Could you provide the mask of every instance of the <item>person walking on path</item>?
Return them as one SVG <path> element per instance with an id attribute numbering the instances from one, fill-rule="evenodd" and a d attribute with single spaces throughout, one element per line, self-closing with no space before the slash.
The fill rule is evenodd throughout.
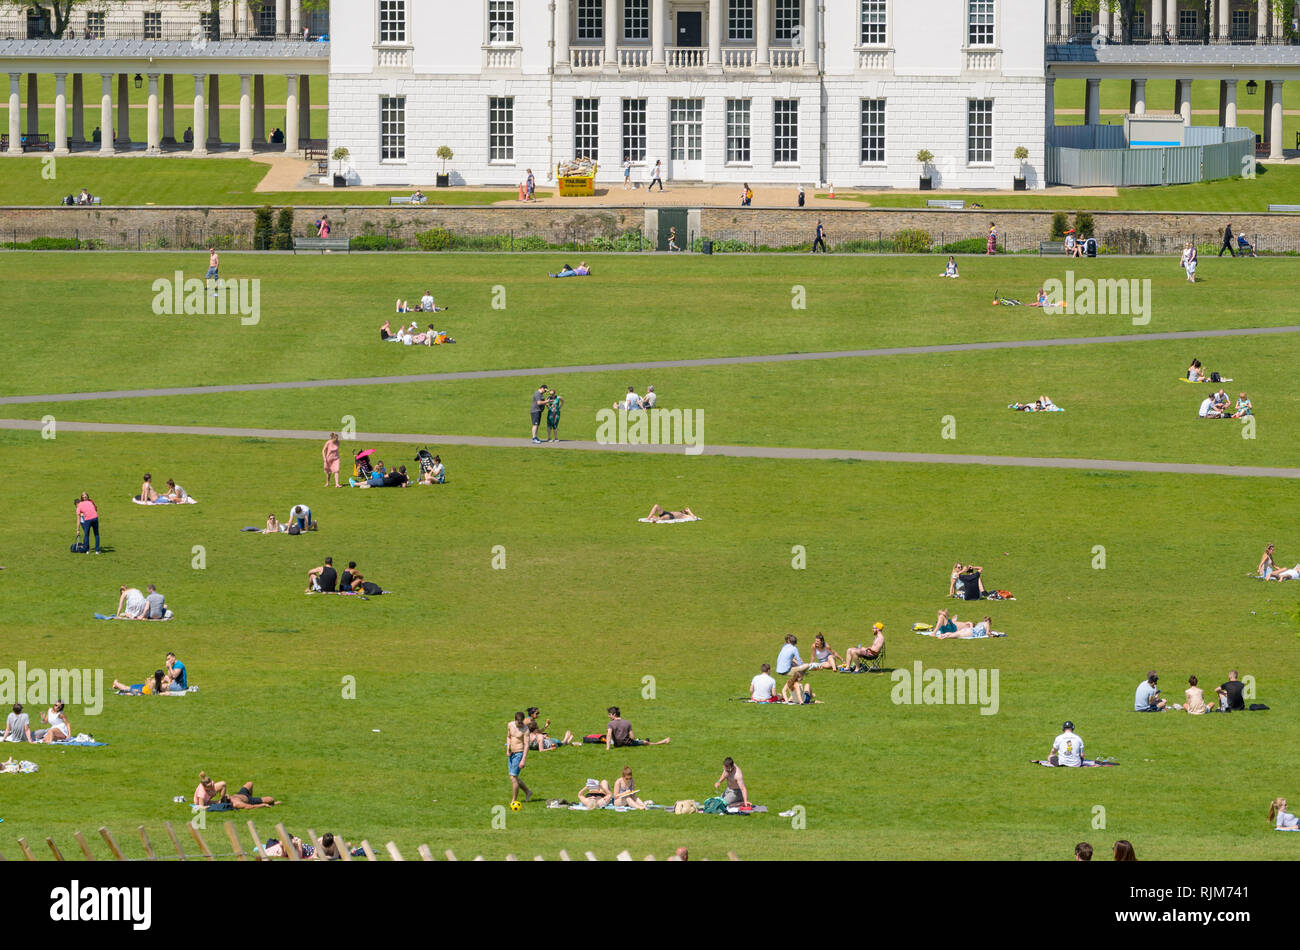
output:
<path id="1" fill-rule="evenodd" d="M 1218 255 L 1220 258 L 1225 250 L 1229 252 L 1231 256 L 1235 257 L 1236 255 L 1233 245 L 1233 235 L 1231 223 L 1229 221 L 1225 226 L 1223 234 L 1223 242 Z"/>
<path id="2" fill-rule="evenodd" d="M 325 487 L 329 486 L 330 475 L 334 476 L 334 487 L 341 487 L 339 481 L 340 459 L 340 451 L 339 434 L 331 433 L 328 440 L 324 444 L 322 449 L 323 465 L 325 476 Z"/>
<path id="3" fill-rule="evenodd" d="M 994 255 L 997 251 L 997 233 L 995 224 L 991 222 L 988 233 L 986 247 L 986 255 Z"/>
<path id="4" fill-rule="evenodd" d="M 648 190 L 653 190 L 657 183 L 660 191 L 663 192 L 662 167 L 661 160 L 656 160 L 652 173 L 651 180 Z"/>
<path id="5" fill-rule="evenodd" d="M 825 230 L 819 218 L 816 225 L 815 239 L 813 243 L 811 253 L 816 253 L 819 245 L 823 253 L 829 253 L 825 241 Z"/>

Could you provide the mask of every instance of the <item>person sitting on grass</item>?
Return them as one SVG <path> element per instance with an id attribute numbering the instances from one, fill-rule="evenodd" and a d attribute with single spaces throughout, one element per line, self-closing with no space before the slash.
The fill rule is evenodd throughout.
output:
<path id="1" fill-rule="evenodd" d="M 1268 820 L 1278 829 L 1300 829 L 1300 820 L 1294 815 L 1286 812 L 1287 800 L 1279 796 L 1271 802 L 1268 814 Z"/>
<path id="2" fill-rule="evenodd" d="M 195 790 L 192 801 L 196 807 L 205 808 L 211 803 L 225 801 L 227 785 L 226 781 L 212 781 L 203 770 L 199 772 L 199 782 Z"/>
<path id="3" fill-rule="evenodd" d="M 332 564 L 332 557 L 326 557 L 322 565 L 312 569 L 308 573 L 308 584 L 307 593 L 316 592 L 322 592 L 331 593 L 336 592 L 336 587 L 338 575 Z"/>
<path id="4" fill-rule="evenodd" d="M 812 660 L 796 668 L 797 671 L 807 672 L 818 669 L 833 670 L 837 669 L 837 662 L 843 662 L 843 658 L 828 646 L 823 635 L 819 633 L 815 635 L 812 647 Z"/>
<path id="5" fill-rule="evenodd" d="M 558 273 L 548 274 L 548 277 L 557 278 L 589 276 L 591 272 L 589 267 L 585 261 L 581 261 L 576 269 L 567 263 L 563 264 Z"/>
<path id="6" fill-rule="evenodd" d="M 230 796 L 230 803 L 235 809 L 240 810 L 274 806 L 278 804 L 283 804 L 282 800 L 278 801 L 270 796 L 253 796 L 253 781 L 245 782 L 236 793 Z"/>
<path id="7" fill-rule="evenodd" d="M 562 740 L 557 740 L 544 733 L 535 721 L 528 723 L 530 749 L 535 749 L 539 751 L 548 751 L 574 744 L 580 745 L 580 742 L 574 742 L 571 731 L 566 731 Z"/>
<path id="8" fill-rule="evenodd" d="M 1045 288 L 1040 288 L 1037 293 L 1035 301 L 1029 305 L 1032 307 L 1041 308 L 1049 308 L 1052 306 Z"/>
<path id="9" fill-rule="evenodd" d="M 850 671 L 861 665 L 865 665 L 866 661 L 873 660 L 883 651 L 885 643 L 884 624 L 876 621 L 873 626 L 874 637 L 870 646 L 864 647 L 860 644 L 847 650 L 843 670 Z"/>
<path id="10" fill-rule="evenodd" d="M 1136 862 L 1137 860 L 1134 847 L 1129 841 L 1122 839 L 1116 841 L 1113 846 L 1113 860 L 1123 862 Z"/>
<path id="11" fill-rule="evenodd" d="M 724 758 L 722 773 L 714 785 L 715 791 L 723 781 L 727 784 L 722 796 L 726 805 L 751 805 L 748 792 L 741 769 L 735 764 L 731 756 Z"/>
<path id="12" fill-rule="evenodd" d="M 605 808 L 611 801 L 613 796 L 607 781 L 603 780 L 588 779 L 578 793 L 579 803 L 589 809 L 595 810 Z"/>
<path id="13" fill-rule="evenodd" d="M 649 521 L 653 522 L 679 520 L 684 519 L 693 519 L 697 517 L 690 507 L 685 507 L 679 511 L 672 511 L 664 509 L 660 505 L 655 504 L 650 511 L 647 517 Z"/>
<path id="14" fill-rule="evenodd" d="M 1062 732 L 1054 741 L 1048 759 L 1049 764 L 1053 766 L 1074 767 L 1083 767 L 1084 743 L 1081 737 L 1074 733 L 1074 725 L 1072 721 L 1065 721 L 1062 726 Z"/>
<path id="15" fill-rule="evenodd" d="M 158 501 L 160 496 L 154 488 L 152 484 L 150 473 L 146 473 L 143 477 L 143 482 L 137 497 L 141 502 L 154 503 Z"/>
<path id="16" fill-rule="evenodd" d="M 188 498 L 188 496 L 184 489 L 178 485 L 173 479 L 167 479 L 167 489 L 166 498 L 173 503 L 185 503 Z"/>
<path id="17" fill-rule="evenodd" d="M 1245 392 L 1240 392 L 1233 411 L 1231 418 L 1242 418 L 1253 415 L 1253 407 L 1250 400 Z"/>
<path id="18" fill-rule="evenodd" d="M 445 483 L 445 472 L 443 464 L 439 456 L 435 455 L 432 466 L 426 471 L 422 473 L 419 483 L 423 485 L 441 484 Z"/>
<path id="19" fill-rule="evenodd" d="M 1190 382 L 1201 383 L 1208 381 L 1201 363 L 1199 360 L 1194 358 L 1188 368 L 1187 373 L 1187 378 Z"/>
<path id="20" fill-rule="evenodd" d="M 1168 704 L 1160 695 L 1160 690 L 1158 686 L 1158 674 L 1153 670 L 1148 673 L 1146 679 L 1138 685 L 1135 695 L 1134 710 L 1140 712 L 1150 712 L 1163 711 Z"/>
<path id="21" fill-rule="evenodd" d="M 145 619 L 149 606 L 144 594 L 138 589 L 121 586 L 119 604 L 115 616 L 119 619 L 129 619 L 136 620 Z"/>
<path id="22" fill-rule="evenodd" d="M 636 787 L 630 766 L 624 766 L 621 774 L 614 784 L 612 791 L 612 801 L 615 806 L 624 806 L 645 811 L 646 805 L 638 796 L 640 792 Z"/>
<path id="23" fill-rule="evenodd" d="M 1216 411 L 1222 415 L 1226 415 L 1229 409 L 1230 399 L 1224 390 L 1221 388 L 1213 394 L 1213 405 Z"/>
<path id="24" fill-rule="evenodd" d="M 992 634 L 991 617 L 986 615 L 981 621 L 974 623 L 962 621 L 951 621 L 950 625 L 956 628 L 942 633 L 936 631 L 935 635 L 936 639 L 982 639 L 987 638 Z"/>
<path id="25" fill-rule="evenodd" d="M 64 702 L 57 702 L 41 716 L 42 722 L 46 723 L 47 728 L 37 730 L 33 735 L 33 742 L 52 743 L 58 741 L 66 741 L 74 735 L 64 711 Z"/>
<path id="26" fill-rule="evenodd" d="M 625 747 L 668 744 L 671 739 L 667 737 L 656 741 L 636 738 L 631 723 L 627 720 L 622 718 L 619 708 L 614 705 L 607 709 L 609 719 L 606 736 L 606 747 L 608 751 L 615 747 Z"/>
<path id="27" fill-rule="evenodd" d="M 982 580 L 983 566 L 971 565 L 964 565 L 956 564 L 950 577 L 949 597 L 956 597 L 960 599 L 975 599 L 984 598 L 986 594 Z M 978 598 L 964 595 L 963 591 L 969 591 L 973 583 L 978 594 Z"/>
<path id="28" fill-rule="evenodd" d="M 771 665 L 764 662 L 761 666 L 760 673 L 755 675 L 751 680 L 749 696 L 750 701 L 764 703 L 772 701 L 776 690 L 776 680 L 770 675 Z"/>
<path id="29" fill-rule="evenodd" d="M 958 266 L 954 258 L 951 254 L 945 266 L 944 272 L 939 276 L 947 278 L 959 278 Z"/>
<path id="30" fill-rule="evenodd" d="M 796 668 L 782 687 L 781 694 L 786 703 L 793 704 L 806 704 L 819 703 L 822 701 L 816 699 L 815 694 L 803 681 L 805 675 L 803 668 Z"/>
<path id="31" fill-rule="evenodd" d="M 1186 702 L 1182 708 L 1190 715 L 1202 715 L 1213 710 L 1213 706 L 1207 706 L 1204 699 L 1203 690 L 1198 685 L 1198 678 L 1194 675 L 1190 675 L 1188 679 L 1188 687 L 1185 691 Z"/>
<path id="32" fill-rule="evenodd" d="M 1215 401 L 1213 396 L 1207 396 L 1203 400 L 1198 411 L 1198 417 L 1208 419 L 1220 419 L 1224 417 L 1222 412 L 1215 405 Z"/>
<path id="33" fill-rule="evenodd" d="M 178 660 L 175 653 L 170 651 L 166 654 L 165 661 L 167 673 L 171 680 L 171 690 L 177 692 L 183 692 L 188 690 L 187 668 L 184 663 Z"/>
<path id="34" fill-rule="evenodd" d="M 0 741 L 17 742 L 34 742 L 28 715 L 24 713 L 22 704 L 15 703 L 12 707 L 12 712 L 8 715 L 4 732 L 0 737 Z"/>
<path id="35" fill-rule="evenodd" d="M 1242 711 L 1246 710 L 1244 693 L 1245 685 L 1240 681 L 1238 671 L 1230 669 L 1227 681 L 1215 689 L 1219 698 L 1220 710 L 1225 712 L 1236 711 Z"/>

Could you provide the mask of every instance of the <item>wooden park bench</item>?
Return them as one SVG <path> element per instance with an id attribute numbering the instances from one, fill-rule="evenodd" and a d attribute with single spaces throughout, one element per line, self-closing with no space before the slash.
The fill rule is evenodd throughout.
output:
<path id="1" fill-rule="evenodd" d="M 300 237 L 294 236 L 293 249 L 294 253 L 300 250 L 322 252 L 340 250 L 350 250 L 350 238 L 340 236 L 325 238 L 312 236 L 308 237 Z"/>
<path id="2" fill-rule="evenodd" d="M 388 205 L 422 205 L 427 204 L 427 196 L 417 199 L 413 196 L 390 196 L 388 200 Z"/>
<path id="3" fill-rule="evenodd" d="M 943 208 L 951 210 L 960 210 L 964 208 L 965 204 L 964 200 L 956 199 L 928 199 L 925 207 Z"/>

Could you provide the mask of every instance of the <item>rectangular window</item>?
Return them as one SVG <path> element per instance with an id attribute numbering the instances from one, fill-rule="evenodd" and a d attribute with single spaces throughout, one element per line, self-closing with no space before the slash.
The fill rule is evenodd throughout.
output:
<path id="1" fill-rule="evenodd" d="M 1231 13 L 1231 38 L 1235 40 L 1247 39 L 1252 36 L 1250 10 L 1246 9 L 1233 9 Z"/>
<path id="2" fill-rule="evenodd" d="M 861 7 L 861 17 L 860 46 L 887 45 L 887 11 L 887 0 L 862 0 Z"/>
<path id="3" fill-rule="evenodd" d="M 577 39 L 603 39 L 603 0 L 578 0 L 577 7 Z"/>
<path id="4" fill-rule="evenodd" d="M 162 15 L 160 11 L 145 11 L 143 15 L 143 38 L 155 40 L 162 38 Z"/>
<path id="5" fill-rule="evenodd" d="M 381 97 L 379 101 L 380 123 L 380 155 L 381 161 L 405 160 L 405 97 Z"/>
<path id="6" fill-rule="evenodd" d="M 860 162 L 865 163 L 885 163 L 885 99 L 864 99 L 861 103 L 861 145 Z"/>
<path id="7" fill-rule="evenodd" d="M 728 99 L 726 105 L 726 162 L 748 164 L 751 160 L 751 136 L 750 129 L 751 101 L 747 99 Z"/>
<path id="8" fill-rule="evenodd" d="M 598 159 L 599 147 L 599 98 L 576 98 L 574 102 L 574 156 L 580 158 L 585 157 L 593 159 Z"/>
<path id="9" fill-rule="evenodd" d="M 257 8 L 255 15 L 255 23 L 256 35 L 262 37 L 274 37 L 276 33 L 276 11 L 273 4 Z"/>
<path id="10" fill-rule="evenodd" d="M 993 159 L 993 100 L 968 100 L 968 163 L 991 163 Z"/>
<path id="11" fill-rule="evenodd" d="M 994 0 L 968 0 L 968 46 L 990 46 L 994 44 Z"/>
<path id="12" fill-rule="evenodd" d="M 774 36 L 776 40 L 793 40 L 800 27 L 802 0 L 775 0 L 774 15 Z"/>
<path id="13" fill-rule="evenodd" d="M 514 161 L 513 111 L 513 97 L 490 97 L 489 102 L 489 161 Z"/>
<path id="14" fill-rule="evenodd" d="M 1093 28 L 1093 12 L 1086 10 L 1075 12 L 1072 19 L 1072 24 L 1073 34 L 1078 35 L 1091 35 Z"/>
<path id="15" fill-rule="evenodd" d="M 379 42 L 384 43 L 407 43 L 407 19 L 406 0 L 379 0 L 378 10 L 379 16 Z"/>
<path id="16" fill-rule="evenodd" d="M 754 0 L 729 0 L 728 9 L 728 39 L 732 41 L 754 40 Z"/>
<path id="17" fill-rule="evenodd" d="M 1179 39 L 1194 39 L 1200 36 L 1198 21 L 1198 11 L 1194 9 L 1179 9 L 1178 14 L 1178 22 L 1177 27 Z"/>
<path id="18" fill-rule="evenodd" d="M 214 41 L 220 39 L 219 28 L 219 21 L 216 14 L 209 11 L 204 11 L 199 14 L 200 23 L 203 33 L 204 38 Z"/>
<path id="19" fill-rule="evenodd" d="M 1137 39 L 1144 39 L 1148 38 L 1148 31 L 1147 27 L 1146 14 L 1144 10 L 1136 10 L 1131 21 L 1131 37 Z"/>
<path id="20" fill-rule="evenodd" d="M 488 32 L 489 42 L 495 44 L 513 44 L 515 40 L 515 5 L 514 0 L 489 0 L 488 7 Z"/>
<path id="21" fill-rule="evenodd" d="M 86 35 L 88 39 L 103 39 L 105 35 L 105 13 L 101 11 L 95 11 L 86 13 Z"/>
<path id="22" fill-rule="evenodd" d="M 648 40 L 650 35 L 650 21 L 649 0 L 624 0 L 624 38 L 628 40 Z"/>
<path id="23" fill-rule="evenodd" d="M 798 113 L 799 99 L 778 99 L 773 101 L 774 111 L 773 125 L 774 133 L 774 142 L 773 161 L 778 164 L 798 162 Z"/>
<path id="24" fill-rule="evenodd" d="M 624 155 L 635 162 L 644 161 L 647 149 L 646 117 L 647 99 L 622 99 L 622 142 Z"/>
<path id="25" fill-rule="evenodd" d="M 669 99 L 670 129 L 670 158 L 679 161 L 698 161 L 702 159 L 702 125 L 703 99 Z"/>

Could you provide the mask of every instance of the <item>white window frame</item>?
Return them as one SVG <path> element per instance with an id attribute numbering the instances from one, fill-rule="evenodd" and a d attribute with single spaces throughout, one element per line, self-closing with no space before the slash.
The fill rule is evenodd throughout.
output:
<path id="1" fill-rule="evenodd" d="M 1072 34 L 1092 34 L 1094 23 L 1094 13 L 1090 10 L 1078 10 L 1073 12 L 1071 25 L 1070 26 Z"/>
<path id="2" fill-rule="evenodd" d="M 725 113 L 725 161 L 727 165 L 750 166 L 752 162 L 752 100 L 748 98 L 731 98 L 726 100 Z"/>
<path id="3" fill-rule="evenodd" d="M 1201 10 L 1194 8 L 1179 8 L 1177 14 L 1176 35 L 1178 39 L 1195 39 L 1200 37 L 1202 33 L 1200 19 Z M 1191 21 L 1189 30 L 1184 33 L 1184 24 L 1187 19 Z"/>
<path id="4" fill-rule="evenodd" d="M 151 39 L 158 40 L 163 38 L 163 16 L 161 10 L 144 10 L 142 24 L 142 35 L 144 39 Z"/>
<path id="5" fill-rule="evenodd" d="M 622 40 L 636 42 L 649 42 L 651 26 L 651 0 L 622 0 L 623 23 L 622 28 Z M 638 30 L 635 34 L 631 31 L 634 27 Z"/>
<path id="6" fill-rule="evenodd" d="M 219 16 L 210 10 L 199 12 L 199 22 L 205 38 L 209 40 L 216 40 L 218 37 L 220 26 Z"/>
<path id="7" fill-rule="evenodd" d="M 772 21 L 775 41 L 788 41 L 793 44 L 797 35 L 801 35 L 802 29 L 802 0 L 772 0 Z"/>
<path id="8" fill-rule="evenodd" d="M 1252 38 L 1254 34 L 1251 28 L 1251 10 L 1246 8 L 1235 8 L 1231 10 L 1229 27 L 1231 39 L 1245 39 Z"/>
<path id="9" fill-rule="evenodd" d="M 648 102 L 647 98 L 627 97 L 620 100 L 620 129 L 621 155 L 629 157 L 634 164 L 645 162 L 648 146 Z M 629 106 L 633 106 L 632 113 L 632 124 L 629 125 Z"/>
<path id="10" fill-rule="evenodd" d="M 731 42 L 747 42 L 755 40 L 755 0 L 728 0 L 727 13 L 727 39 Z"/>
<path id="11" fill-rule="evenodd" d="M 488 0 L 486 7 L 486 43 L 495 46 L 517 46 L 518 27 L 517 16 L 518 12 L 515 0 Z"/>
<path id="12" fill-rule="evenodd" d="M 873 166 L 886 164 L 887 124 L 887 103 L 885 98 L 863 98 L 860 104 L 860 165 Z M 878 152 L 878 157 L 868 157 L 868 151 Z M 868 141 L 874 143 L 869 146 Z"/>
<path id="13" fill-rule="evenodd" d="M 773 164 L 781 166 L 795 165 L 799 164 L 799 98 L 779 98 L 773 100 Z"/>
<path id="14" fill-rule="evenodd" d="M 407 0 L 380 0 L 376 5 L 376 37 L 379 44 L 396 45 L 409 45 L 410 29 L 410 12 Z"/>
<path id="15" fill-rule="evenodd" d="M 967 166 L 988 166 L 993 164 L 994 119 L 994 99 L 967 99 Z M 977 117 L 987 119 L 977 126 Z M 986 153 L 984 158 L 976 152 Z"/>
<path id="16" fill-rule="evenodd" d="M 380 163 L 406 163 L 406 96 L 380 96 L 378 101 L 379 119 L 379 145 Z M 394 120 L 400 128 L 393 130 L 389 127 Z"/>
<path id="17" fill-rule="evenodd" d="M 489 164 L 515 164 L 514 120 L 513 110 L 514 96 L 492 97 L 488 98 L 488 154 Z M 504 119 L 504 128 L 497 125 Z"/>
<path id="18" fill-rule="evenodd" d="M 106 34 L 106 15 L 105 11 L 100 10 L 98 11 L 87 11 L 86 16 L 86 38 L 103 39 Z"/>
<path id="19" fill-rule="evenodd" d="M 859 47 L 882 47 L 889 45 L 889 0 L 861 0 L 859 22 Z M 878 33 L 879 39 L 868 37 L 869 24 L 873 34 Z"/>
<path id="20" fill-rule="evenodd" d="M 574 141 L 574 157 L 588 157 L 598 161 L 599 143 L 599 98 L 591 98 L 575 97 L 573 101 Z M 585 148 L 585 139 L 595 144 L 595 148 Z"/>
<path id="21" fill-rule="evenodd" d="M 996 0 L 967 0 L 966 46 L 970 48 L 996 47 L 997 38 L 997 17 Z"/>
<path id="22" fill-rule="evenodd" d="M 604 0 L 577 0 L 577 7 L 575 13 L 575 23 L 576 37 L 579 41 L 584 40 L 604 40 Z"/>
<path id="23" fill-rule="evenodd" d="M 696 98 L 670 98 L 668 103 L 669 107 L 669 158 L 674 161 L 703 161 L 704 99 Z"/>

